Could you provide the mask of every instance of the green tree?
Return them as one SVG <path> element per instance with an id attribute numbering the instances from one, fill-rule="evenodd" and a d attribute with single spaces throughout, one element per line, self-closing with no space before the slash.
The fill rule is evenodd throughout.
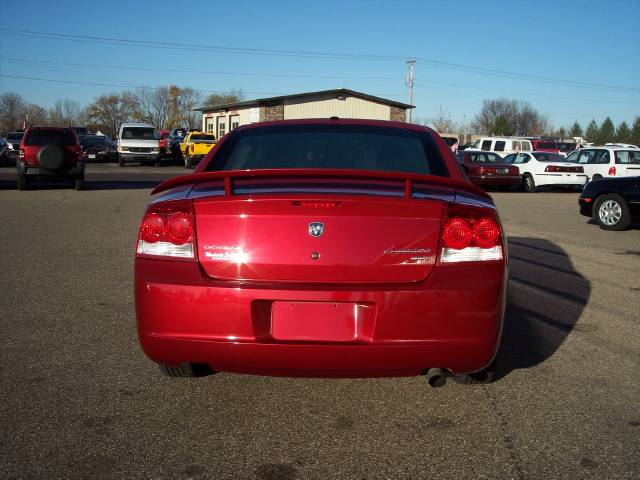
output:
<path id="1" fill-rule="evenodd" d="M 637 116 L 634 120 L 634 122 L 631 131 L 630 139 L 630 143 L 634 144 L 635 145 L 640 146 L 640 116 Z"/>
<path id="2" fill-rule="evenodd" d="M 493 126 L 493 130 L 492 130 L 495 135 L 506 136 L 512 136 L 515 132 L 515 128 L 504 115 L 499 115 L 495 120 Z"/>
<path id="3" fill-rule="evenodd" d="M 606 143 L 615 141 L 615 128 L 613 123 L 610 117 L 606 117 L 602 123 L 598 131 L 598 134 L 596 142 L 601 145 Z"/>
<path id="4" fill-rule="evenodd" d="M 559 127 L 561 128 L 557 131 L 557 135 L 562 139 L 563 139 L 566 137 L 567 133 L 566 129 L 563 127 Z"/>
<path id="5" fill-rule="evenodd" d="M 626 121 L 622 121 L 617 127 L 615 137 L 615 141 L 623 143 L 630 143 L 631 139 L 631 130 L 628 125 Z"/>
<path id="6" fill-rule="evenodd" d="M 581 137 L 583 136 L 583 132 L 582 128 L 578 122 L 576 120 L 572 126 L 569 133 L 569 136 L 574 137 Z"/>
<path id="7" fill-rule="evenodd" d="M 598 139 L 599 133 L 599 129 L 597 124 L 595 120 L 592 120 L 587 127 L 586 131 L 584 135 L 587 141 L 592 142 L 596 142 Z"/>

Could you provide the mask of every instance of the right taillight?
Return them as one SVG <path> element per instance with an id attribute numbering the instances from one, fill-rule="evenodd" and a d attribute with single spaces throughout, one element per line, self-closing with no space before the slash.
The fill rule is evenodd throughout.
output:
<path id="1" fill-rule="evenodd" d="M 21 160 L 25 158 L 25 153 L 24 148 L 20 148 L 19 151 L 19 159 L 21 159 Z"/>
<path id="2" fill-rule="evenodd" d="M 479 211 L 450 212 L 444 224 L 442 235 L 442 246 L 440 254 L 440 263 L 447 264 L 465 262 L 496 261 L 503 260 L 501 228 L 497 221 L 490 216 L 485 216 Z"/>
<path id="3" fill-rule="evenodd" d="M 139 257 L 162 257 L 174 259 L 181 259 L 195 261 L 195 227 L 193 207 L 191 201 L 177 201 L 156 205 L 152 205 L 147 211 L 144 216 L 139 230 L 137 248 L 136 252 Z"/>

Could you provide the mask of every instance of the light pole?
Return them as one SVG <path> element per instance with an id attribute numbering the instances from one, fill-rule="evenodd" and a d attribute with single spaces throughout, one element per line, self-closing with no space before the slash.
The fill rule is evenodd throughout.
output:
<path id="1" fill-rule="evenodd" d="M 415 58 L 407 61 L 408 67 L 408 71 L 406 79 L 406 83 L 409 90 L 409 104 L 412 105 L 413 101 L 413 92 L 414 70 L 414 66 L 416 62 Z M 409 108 L 408 115 L 408 122 L 411 123 L 412 119 L 412 108 Z"/>

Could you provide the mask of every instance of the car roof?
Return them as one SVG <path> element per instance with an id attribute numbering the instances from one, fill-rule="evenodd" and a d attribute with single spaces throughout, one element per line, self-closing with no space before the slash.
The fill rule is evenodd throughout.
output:
<path id="1" fill-rule="evenodd" d="M 137 122 L 126 122 L 128 123 L 123 123 L 120 128 L 131 127 L 142 127 L 153 128 L 155 129 L 156 127 L 152 125 L 147 123 Z"/>
<path id="2" fill-rule="evenodd" d="M 373 126 L 381 126 L 385 127 L 435 133 L 431 128 L 425 126 L 403 122 L 399 122 L 380 120 L 358 119 L 347 119 L 334 117 L 332 118 L 318 118 L 304 119 L 280 120 L 254 123 L 241 126 L 235 130 L 243 129 L 241 130 L 256 128 L 271 126 L 302 125 L 350 125 Z"/>

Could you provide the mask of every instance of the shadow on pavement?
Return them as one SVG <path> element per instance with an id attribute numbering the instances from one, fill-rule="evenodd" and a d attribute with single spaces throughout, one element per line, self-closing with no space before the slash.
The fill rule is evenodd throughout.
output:
<path id="1" fill-rule="evenodd" d="M 507 303 L 501 345 L 499 352 L 494 381 L 506 376 L 513 370 L 531 368 L 550 358 L 560 347 L 573 330 L 588 330 L 594 326 L 578 323 L 591 295 L 591 283 L 575 270 L 569 256 L 562 248 L 548 240 L 518 237 L 509 237 L 510 276 Z"/>

